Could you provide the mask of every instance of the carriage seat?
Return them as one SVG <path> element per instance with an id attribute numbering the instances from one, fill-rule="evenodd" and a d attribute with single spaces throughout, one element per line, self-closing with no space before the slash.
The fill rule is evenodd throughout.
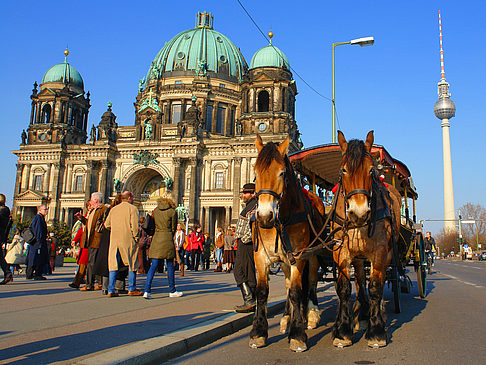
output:
<path id="1" fill-rule="evenodd" d="M 324 217 L 325 215 L 325 209 L 323 201 L 315 194 L 302 187 L 303 194 L 306 199 L 308 199 L 314 208 Z"/>

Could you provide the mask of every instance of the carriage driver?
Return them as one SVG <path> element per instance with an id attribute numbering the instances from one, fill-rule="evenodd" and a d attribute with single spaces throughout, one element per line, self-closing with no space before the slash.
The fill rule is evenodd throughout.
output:
<path id="1" fill-rule="evenodd" d="M 246 204 L 244 209 L 240 213 L 236 227 L 235 238 L 237 241 L 237 250 L 234 267 L 234 275 L 237 286 L 240 287 L 244 303 L 234 307 L 236 312 L 243 313 L 254 311 L 256 306 L 255 294 L 256 280 L 253 248 L 252 235 L 250 221 L 256 209 L 257 201 L 255 194 L 255 184 L 251 183 L 246 183 L 241 192 L 241 200 Z"/>

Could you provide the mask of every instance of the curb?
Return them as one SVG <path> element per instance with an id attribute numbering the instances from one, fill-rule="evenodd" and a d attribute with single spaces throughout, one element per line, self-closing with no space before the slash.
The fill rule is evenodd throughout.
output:
<path id="1" fill-rule="evenodd" d="M 111 364 L 130 365 L 136 365 L 165 362 L 169 360 L 186 354 L 216 341 L 221 338 L 234 333 L 252 324 L 254 313 L 243 314 L 237 313 L 228 313 L 220 316 L 214 319 L 164 335 L 155 337 L 114 348 L 93 356 L 85 358 L 74 363 L 77 365 L 107 365 Z M 286 296 L 276 298 L 274 301 L 268 303 L 268 316 L 272 316 L 282 312 L 285 306 Z M 327 284 L 317 289 L 318 292 L 328 290 L 334 284 Z"/>

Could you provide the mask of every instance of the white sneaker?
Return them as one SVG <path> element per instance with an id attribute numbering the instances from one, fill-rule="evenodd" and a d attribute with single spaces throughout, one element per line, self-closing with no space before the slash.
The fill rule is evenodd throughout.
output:
<path id="1" fill-rule="evenodd" d="M 177 292 L 169 293 L 169 297 L 173 298 L 175 297 L 179 297 L 183 296 L 183 292 L 181 292 L 175 291 Z"/>
<path id="2" fill-rule="evenodd" d="M 151 293 L 145 292 L 144 291 L 143 298 L 148 299 L 152 299 Z"/>

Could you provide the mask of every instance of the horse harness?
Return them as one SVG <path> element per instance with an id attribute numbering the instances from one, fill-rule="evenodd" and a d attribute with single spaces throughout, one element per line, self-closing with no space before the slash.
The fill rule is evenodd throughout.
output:
<path id="1" fill-rule="evenodd" d="M 379 181 L 374 170 L 371 171 L 372 182 L 370 191 L 363 189 L 355 189 L 348 193 L 344 191 L 342 179 L 343 169 L 341 168 L 338 181 L 338 187 L 333 199 L 331 209 L 320 231 L 316 231 L 311 213 L 313 210 L 309 208 L 309 203 L 302 193 L 302 187 L 298 179 L 298 188 L 305 210 L 282 218 L 279 214 L 279 208 L 284 189 L 280 195 L 270 189 L 260 189 L 255 196 L 258 200 L 259 195 L 266 194 L 273 196 L 277 201 L 277 213 L 275 218 L 273 227 L 261 227 L 264 228 L 276 228 L 275 249 L 276 253 L 278 250 L 278 238 L 282 241 L 284 251 L 291 264 L 295 264 L 296 259 L 305 259 L 315 254 L 323 249 L 334 251 L 334 244 L 339 243 L 338 248 L 341 246 L 342 242 L 333 238 L 336 233 L 342 231 L 345 236 L 348 230 L 368 226 L 368 237 L 373 238 L 377 222 L 383 219 L 388 218 L 394 219 L 393 214 L 393 209 L 389 209 L 385 194 L 391 204 L 389 192 L 380 187 L 381 181 Z M 357 194 L 362 194 L 366 196 L 371 203 L 370 205 L 371 215 L 365 223 L 359 226 L 353 225 L 347 216 L 346 211 L 348 205 L 348 199 Z M 295 253 L 292 249 L 290 238 L 286 228 L 306 221 L 308 222 L 314 237 L 307 246 Z M 336 209 L 337 201 L 340 194 L 343 196 L 345 204 L 345 218 L 339 216 Z M 325 239 L 321 237 L 331 220 L 340 226 L 331 231 Z M 258 249 L 258 240 L 261 239 L 259 228 L 259 224 L 255 224 L 256 234 L 256 239 L 254 245 L 255 253 Z M 293 169 L 287 156 L 285 156 L 285 174 L 288 172 L 293 173 Z M 392 238 L 394 234 L 394 228 L 392 223 Z M 287 176 L 285 179 L 285 186 L 288 182 Z M 314 245 L 317 241 L 321 241 L 318 245 Z M 365 153 L 371 157 L 370 152 Z"/>

